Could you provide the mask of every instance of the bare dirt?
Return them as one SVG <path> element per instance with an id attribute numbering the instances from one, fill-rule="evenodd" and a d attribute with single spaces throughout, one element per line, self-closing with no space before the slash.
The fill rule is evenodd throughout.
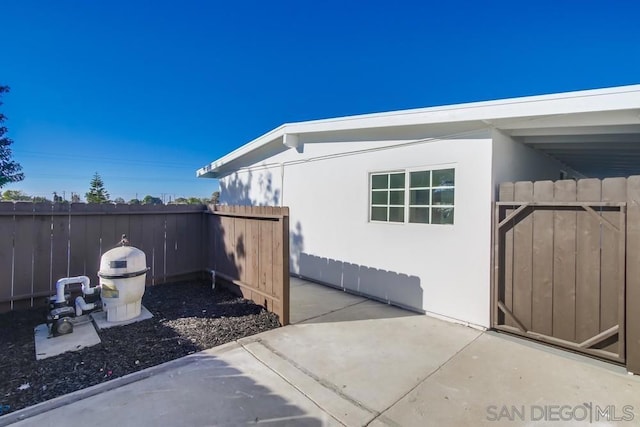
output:
<path id="1" fill-rule="evenodd" d="M 277 316 L 250 301 L 245 300 L 219 288 L 212 290 L 210 285 L 200 282 L 182 282 L 148 287 L 143 298 L 143 305 L 153 314 L 153 318 L 136 323 L 98 331 L 102 343 L 95 346 L 42 360 L 35 360 L 34 327 L 44 322 L 46 309 L 40 308 L 0 314 L 0 416 L 53 398 L 216 346 L 280 326 Z"/>

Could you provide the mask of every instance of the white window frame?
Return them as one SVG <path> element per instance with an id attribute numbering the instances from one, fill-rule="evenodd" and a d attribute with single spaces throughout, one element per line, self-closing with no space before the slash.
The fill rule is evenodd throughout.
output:
<path id="1" fill-rule="evenodd" d="M 368 212 L 367 216 L 370 223 L 389 224 L 413 224 L 443 226 L 451 226 L 455 225 L 456 186 L 455 179 L 457 169 L 455 164 L 449 164 L 445 165 L 438 165 L 381 171 L 375 171 L 369 172 L 368 189 Z M 405 177 L 404 182 L 404 205 L 391 205 L 390 192 L 394 190 L 390 188 L 390 175 L 404 173 Z M 434 185 L 433 178 L 433 171 L 446 170 L 453 169 L 454 175 L 454 185 Z M 453 209 L 454 215 L 453 223 L 437 224 L 433 223 L 433 209 L 444 209 L 449 208 Z M 433 190 L 448 190 L 450 189 L 454 190 L 454 199 L 452 204 L 443 204 L 439 205 L 433 204 Z M 411 187 L 411 172 L 429 172 L 429 187 Z M 410 222 L 410 208 L 427 208 L 429 211 L 428 222 Z M 411 204 L 411 190 L 427 190 L 429 193 L 429 204 Z M 402 222 L 398 221 L 389 221 L 390 207 L 402 207 L 404 210 L 404 217 Z M 372 211 L 374 207 L 387 207 L 387 220 L 385 221 L 372 219 Z M 387 175 L 387 189 L 373 189 L 373 176 Z M 386 191 L 388 194 L 386 205 L 377 204 L 373 204 L 372 195 L 376 191 Z"/>
<path id="2" fill-rule="evenodd" d="M 400 224 L 405 223 L 407 218 L 406 196 L 407 186 L 407 176 L 405 170 L 392 170 L 394 171 L 371 172 L 369 175 L 369 183 L 368 187 L 369 191 L 369 210 L 368 217 L 370 222 Z M 397 188 L 390 188 L 390 182 L 391 176 L 396 174 L 404 174 L 405 183 L 403 189 Z M 387 208 L 386 221 L 371 219 L 372 215 L 372 211 L 374 207 L 383 207 Z M 387 175 L 387 187 L 384 189 L 373 189 L 373 176 Z M 387 192 L 387 204 L 374 204 L 372 198 L 372 192 Z M 389 218 L 391 208 L 403 208 L 403 221 L 390 221 Z M 404 191 L 403 205 L 391 204 L 391 191 Z"/>

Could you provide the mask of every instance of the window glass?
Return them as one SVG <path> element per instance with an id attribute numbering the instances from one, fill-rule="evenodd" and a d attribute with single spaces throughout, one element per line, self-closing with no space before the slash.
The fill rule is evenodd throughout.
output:
<path id="1" fill-rule="evenodd" d="M 387 221 L 387 207 L 372 207 L 371 212 L 371 220 L 378 221 Z"/>
<path id="2" fill-rule="evenodd" d="M 404 207 L 390 207 L 389 210 L 389 221 L 392 222 L 404 222 Z"/>
<path id="3" fill-rule="evenodd" d="M 423 187 L 430 187 L 430 171 L 421 171 L 417 172 L 410 172 L 410 188 Z"/>
<path id="4" fill-rule="evenodd" d="M 372 191 L 371 198 L 371 203 L 375 205 L 384 205 L 388 204 L 388 192 L 386 191 Z"/>
<path id="5" fill-rule="evenodd" d="M 404 200 L 404 191 L 390 191 L 389 196 L 389 204 L 392 205 L 404 205 L 405 201 Z"/>
<path id="6" fill-rule="evenodd" d="M 440 170 L 433 170 L 433 187 L 446 186 L 454 186 L 455 182 L 454 169 L 444 169 Z"/>
<path id="7" fill-rule="evenodd" d="M 454 205 L 454 189 L 433 189 L 432 192 L 432 205 Z"/>
<path id="8" fill-rule="evenodd" d="M 405 174 L 403 173 L 396 173 L 394 174 L 390 174 L 390 187 L 388 188 L 399 188 L 404 189 L 405 187 Z"/>
<path id="9" fill-rule="evenodd" d="M 386 175 L 372 175 L 372 189 L 387 189 L 388 187 L 388 174 L 384 174 Z"/>
<path id="10" fill-rule="evenodd" d="M 434 207 L 432 210 L 432 224 L 453 224 L 454 214 L 454 208 L 438 208 Z"/>
<path id="11" fill-rule="evenodd" d="M 410 205 L 430 205 L 429 197 L 429 193 L 431 192 L 427 189 L 423 190 L 410 190 Z"/>
<path id="12" fill-rule="evenodd" d="M 420 208 L 412 207 L 409 211 L 409 222 L 414 223 L 429 223 L 429 208 Z"/>

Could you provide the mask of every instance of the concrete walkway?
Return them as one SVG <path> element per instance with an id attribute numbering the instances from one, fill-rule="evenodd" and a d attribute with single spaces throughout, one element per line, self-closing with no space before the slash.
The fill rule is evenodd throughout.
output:
<path id="1" fill-rule="evenodd" d="M 0 418 L 0 426 L 21 419 L 14 426 L 235 426 L 248 424 L 306 426 L 369 426 L 559 425 L 635 425 L 640 419 L 640 378 L 629 375 L 620 367 L 503 335 L 487 333 L 409 312 L 292 278 L 292 325 L 244 339 L 50 401 Z"/>

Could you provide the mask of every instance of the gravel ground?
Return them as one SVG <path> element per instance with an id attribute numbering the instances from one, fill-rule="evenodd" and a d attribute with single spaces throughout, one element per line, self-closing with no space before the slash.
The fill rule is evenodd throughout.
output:
<path id="1" fill-rule="evenodd" d="M 34 327 L 44 322 L 45 308 L 0 314 L 0 415 L 24 408 L 56 397 L 200 351 L 280 326 L 276 315 L 268 312 L 261 307 L 218 288 L 214 291 L 211 286 L 196 281 L 154 286 L 146 289 L 142 303 L 155 317 L 134 324 L 97 331 L 102 342 L 95 346 L 38 361 L 35 360 Z"/>

